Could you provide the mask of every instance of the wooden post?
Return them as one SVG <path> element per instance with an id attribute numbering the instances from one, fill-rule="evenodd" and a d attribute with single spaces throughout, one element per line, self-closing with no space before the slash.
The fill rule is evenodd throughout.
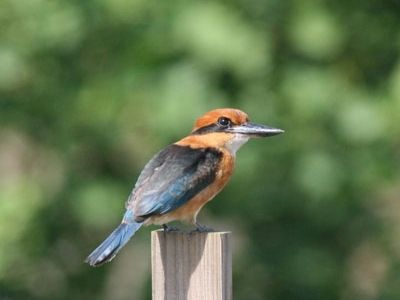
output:
<path id="1" fill-rule="evenodd" d="M 232 263 L 231 232 L 191 233 L 179 231 L 173 231 L 165 233 L 163 230 L 152 231 L 151 237 L 152 245 L 152 290 L 153 300 L 232 300 Z"/>

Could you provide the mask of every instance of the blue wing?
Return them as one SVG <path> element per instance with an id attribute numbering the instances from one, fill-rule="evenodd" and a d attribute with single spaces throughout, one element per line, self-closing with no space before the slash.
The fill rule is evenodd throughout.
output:
<path id="1" fill-rule="evenodd" d="M 204 148 L 200 148 L 194 149 L 188 146 L 181 146 L 172 144 L 155 155 L 143 170 L 126 204 L 126 209 L 132 209 L 134 213 L 136 222 L 140 222 L 153 215 L 157 215 L 167 213 L 176 209 L 183 205 L 199 192 L 215 180 L 216 172 L 222 157 L 222 153 L 216 149 Z"/>
<path id="2" fill-rule="evenodd" d="M 152 215 L 162 214 L 175 210 L 187 202 L 200 191 L 215 180 L 216 172 L 222 157 L 222 153 L 215 149 L 204 148 L 194 149 L 187 147 L 175 145 L 171 145 L 158 153 L 153 158 L 146 166 L 143 170 L 126 204 L 127 209 L 122 222 L 109 236 L 104 242 L 100 245 L 84 260 L 93 266 L 100 265 L 112 259 L 118 252 L 129 240 L 141 226 L 143 221 Z"/>

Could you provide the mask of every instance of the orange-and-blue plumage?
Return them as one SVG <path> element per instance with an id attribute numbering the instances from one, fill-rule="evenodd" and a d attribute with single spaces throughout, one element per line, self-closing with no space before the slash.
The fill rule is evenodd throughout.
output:
<path id="1" fill-rule="evenodd" d="M 176 220 L 186 220 L 195 225 L 199 231 L 212 230 L 197 222 L 196 217 L 201 208 L 217 194 L 228 182 L 234 170 L 236 151 L 251 137 L 264 137 L 279 134 L 283 130 L 252 123 L 244 112 L 234 109 L 217 109 L 206 114 L 198 119 L 190 135 L 158 152 L 144 168 L 139 177 L 135 186 L 126 203 L 126 212 L 120 225 L 112 232 L 108 238 L 89 255 L 85 261 L 94 266 L 110 261 L 129 240 L 142 225 L 155 224 L 162 225 L 167 229 L 167 223 Z"/>

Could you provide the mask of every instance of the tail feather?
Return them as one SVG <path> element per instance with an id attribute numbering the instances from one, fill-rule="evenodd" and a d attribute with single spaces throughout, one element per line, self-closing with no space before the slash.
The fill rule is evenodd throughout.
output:
<path id="1" fill-rule="evenodd" d="M 142 223 L 133 222 L 127 223 L 123 222 L 89 255 L 84 261 L 92 266 L 98 266 L 104 263 L 111 261 L 122 247 L 126 244 L 139 228 L 141 227 Z"/>

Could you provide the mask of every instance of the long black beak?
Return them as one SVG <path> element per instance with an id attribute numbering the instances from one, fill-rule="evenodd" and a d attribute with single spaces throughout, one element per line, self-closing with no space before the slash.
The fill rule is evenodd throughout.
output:
<path id="1" fill-rule="evenodd" d="M 250 122 L 249 122 L 229 128 L 228 131 L 233 133 L 242 134 L 251 137 L 267 137 L 276 135 L 284 132 L 284 130 L 263 125 Z"/>

